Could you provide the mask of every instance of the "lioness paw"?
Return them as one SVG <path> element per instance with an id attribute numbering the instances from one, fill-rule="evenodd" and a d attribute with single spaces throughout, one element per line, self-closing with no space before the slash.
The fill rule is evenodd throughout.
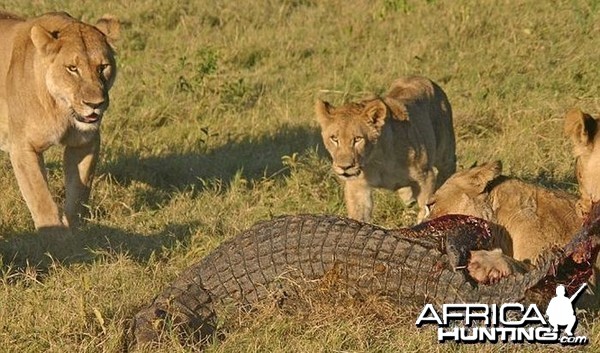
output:
<path id="1" fill-rule="evenodd" d="M 484 250 L 471 251 L 471 255 L 467 269 L 470 276 L 480 283 L 487 284 L 497 283 L 499 280 L 512 274 L 512 268 L 505 257 L 502 253 L 501 249 L 495 249 L 490 251 Z"/>

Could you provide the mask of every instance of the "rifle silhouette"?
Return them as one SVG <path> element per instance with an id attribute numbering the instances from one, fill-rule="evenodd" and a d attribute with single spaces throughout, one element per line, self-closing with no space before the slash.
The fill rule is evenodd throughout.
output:
<path id="1" fill-rule="evenodd" d="M 587 287 L 587 283 L 583 283 L 579 289 L 578 288 L 577 292 L 572 295 L 569 299 L 572 302 L 576 299 L 579 294 Z"/>

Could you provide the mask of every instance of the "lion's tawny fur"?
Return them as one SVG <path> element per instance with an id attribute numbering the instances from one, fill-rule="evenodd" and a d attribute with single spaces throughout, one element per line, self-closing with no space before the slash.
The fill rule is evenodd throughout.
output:
<path id="1" fill-rule="evenodd" d="M 580 197 L 577 203 L 577 211 L 583 217 L 590 212 L 593 203 L 600 202 L 600 184 L 599 180 L 600 174 L 600 127 L 599 117 L 590 115 L 577 108 L 573 108 L 566 113 L 564 123 L 564 133 L 571 139 L 573 148 L 573 155 L 576 161 L 575 171 L 579 187 Z M 594 292 L 596 296 L 590 296 L 591 305 L 596 305 L 600 304 L 600 255 L 595 259 L 594 274 L 590 282 L 590 290 Z"/>
<path id="2" fill-rule="evenodd" d="M 504 254 L 500 248 L 497 248 L 492 250 L 479 250 L 471 251 L 467 270 L 471 276 L 479 283 L 490 284 L 496 283 L 501 279 L 515 273 L 525 273 L 528 269 L 525 263 L 517 261 L 514 259 Z"/>
<path id="3" fill-rule="evenodd" d="M 581 196 L 578 205 L 578 211 L 582 214 L 588 213 L 592 203 L 600 201 L 600 184 L 597 179 L 600 174 L 600 144 L 599 123 L 598 118 L 583 112 L 579 109 L 575 108 L 566 113 L 564 124 L 565 134 L 571 139 L 573 147 L 573 154 L 576 160 L 576 175 Z"/>
<path id="4" fill-rule="evenodd" d="M 492 222 L 495 226 L 497 246 L 502 249 L 503 253 L 520 261 L 529 260 L 533 261 L 543 250 L 554 245 L 563 246 L 569 241 L 581 224 L 581 220 L 576 211 L 576 197 L 565 192 L 546 188 L 501 175 L 502 167 L 500 162 L 494 162 L 458 172 L 449 178 L 435 193 L 429 202 L 431 209 L 430 218 L 448 214 L 465 214 L 479 217 Z"/>
<path id="5" fill-rule="evenodd" d="M 319 99 L 316 104 L 316 115 L 320 125 L 324 143 L 332 158 L 333 170 L 344 183 L 345 200 L 349 217 L 363 221 L 370 221 L 372 213 L 372 188 L 382 188 L 397 191 L 406 203 L 415 199 L 420 207 L 419 220 L 425 216 L 426 202 L 438 186 L 442 184 L 455 170 L 455 139 L 453 127 L 451 107 L 446 95 L 439 86 L 427 78 L 416 76 L 400 78 L 394 81 L 385 97 L 364 100 L 335 107 Z"/>
<path id="6" fill-rule="evenodd" d="M 100 121 L 108 105 L 108 92 L 114 81 L 116 70 L 114 52 L 105 33 L 118 33 L 118 22 L 114 19 L 102 20 L 96 27 L 79 21 L 64 13 L 50 13 L 27 20 L 3 11 L 0 15 L 0 45 L 3 49 L 0 53 L 0 148 L 8 152 L 19 187 L 30 211 L 36 228 L 40 230 L 68 230 L 69 226 L 77 223 L 83 204 L 87 202 L 100 146 Z M 42 153 L 52 145 L 64 144 L 65 192 L 66 200 L 63 214 L 54 201 L 48 187 Z"/>

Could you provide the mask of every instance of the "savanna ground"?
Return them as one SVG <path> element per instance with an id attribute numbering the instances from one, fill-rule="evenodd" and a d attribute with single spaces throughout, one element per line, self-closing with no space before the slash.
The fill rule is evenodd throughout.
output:
<path id="1" fill-rule="evenodd" d="M 123 20 L 122 39 L 117 43 L 119 74 L 111 95 L 112 103 L 103 125 L 103 150 L 89 210 L 89 221 L 69 244 L 49 244 L 35 234 L 28 211 L 18 191 L 7 156 L 0 156 L 0 259 L 0 352 L 121 352 L 124 342 L 124 328 L 131 316 L 186 267 L 194 263 L 221 242 L 258 221 L 284 214 L 307 213 L 345 214 L 340 188 L 330 171 L 313 114 L 314 101 L 318 96 L 337 104 L 370 92 L 383 93 L 395 76 L 417 73 L 431 77 L 445 89 L 454 108 L 459 167 L 496 159 L 503 161 L 506 174 L 577 193 L 569 142 L 562 134 L 563 114 L 574 105 L 594 114 L 600 111 L 600 1 L 485 0 L 481 1 L 401 0 L 352 1 L 280 0 L 249 1 L 119 1 L 0 0 L 1 7 L 26 16 L 61 9 L 90 22 L 109 12 Z M 515 350 L 555 352 L 557 346 L 441 345 L 436 342 L 434 329 L 413 326 L 420 307 L 405 302 L 400 308 L 381 301 L 315 300 L 308 297 L 295 309 L 286 311 L 267 307 L 252 313 L 232 313 L 223 322 L 226 338 L 207 347 L 208 352 L 379 352 L 430 351 L 487 352 Z M 417 210 L 406 207 L 390 193 L 377 192 L 374 222 L 389 228 L 413 223 Z M 580 314 L 580 328 L 591 340 L 588 350 L 597 350 L 600 334 L 599 317 L 592 311 Z M 61 151 L 57 147 L 47 153 L 50 182 L 55 194 L 62 195 Z M 171 339 L 153 352 L 183 352 L 193 350 Z"/>

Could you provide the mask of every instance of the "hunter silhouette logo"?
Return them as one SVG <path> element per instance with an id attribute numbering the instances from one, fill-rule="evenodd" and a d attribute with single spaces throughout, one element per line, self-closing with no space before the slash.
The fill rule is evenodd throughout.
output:
<path id="1" fill-rule="evenodd" d="M 570 336 L 574 336 L 572 331 L 577 322 L 573 307 L 573 302 L 585 288 L 588 284 L 584 283 L 574 295 L 569 298 L 565 297 L 566 291 L 564 285 L 558 285 L 556 289 L 556 297 L 553 298 L 548 305 L 546 312 L 550 324 L 553 328 L 553 332 L 558 332 L 560 326 L 566 326 L 565 333 Z"/>
<path id="2" fill-rule="evenodd" d="M 416 326 L 420 327 L 426 324 L 438 324 L 438 342 L 451 341 L 465 343 L 503 342 L 520 343 L 559 343 L 565 345 L 579 345 L 588 344 L 587 336 L 574 336 L 574 330 L 577 323 L 573 303 L 586 287 L 585 282 L 571 297 L 567 297 L 566 288 L 562 285 L 558 285 L 556 289 L 556 295 L 549 303 L 546 310 L 547 320 L 535 304 L 531 304 L 527 307 L 519 303 L 491 304 L 443 304 L 439 313 L 432 304 L 426 304 L 416 321 Z M 565 327 L 563 336 L 559 335 L 560 327 Z"/>

